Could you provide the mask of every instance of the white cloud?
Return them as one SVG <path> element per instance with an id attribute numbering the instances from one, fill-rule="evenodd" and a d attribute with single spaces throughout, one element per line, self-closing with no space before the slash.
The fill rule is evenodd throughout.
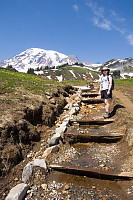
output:
<path id="1" fill-rule="evenodd" d="M 79 8 L 77 4 L 75 4 L 74 6 L 73 4 L 73 8 L 77 13 L 79 9 Z"/>
<path id="2" fill-rule="evenodd" d="M 93 1 L 91 0 L 85 5 L 88 6 L 92 11 L 94 16 L 93 17 L 93 21 L 94 25 L 105 30 L 111 30 L 113 29 L 121 33 L 122 34 L 126 33 L 125 32 L 125 29 L 121 27 L 121 26 L 120 22 L 121 23 L 125 21 L 125 18 L 120 17 L 118 13 L 115 12 L 115 10 L 105 9 L 104 7 L 100 7 L 96 2 L 97 1 Z"/>
<path id="3" fill-rule="evenodd" d="M 133 45 L 133 33 L 128 31 L 126 27 L 126 19 L 122 17 L 114 10 L 110 10 L 110 8 L 103 7 L 99 6 L 100 1 L 96 0 L 88 0 L 88 3 L 87 1 L 86 6 L 90 8 L 90 11 L 92 11 L 92 17 L 93 25 L 99 28 L 109 31 L 113 30 L 117 31 L 124 36 L 130 45 Z"/>
<path id="4" fill-rule="evenodd" d="M 127 38 L 129 44 L 132 45 L 133 45 L 133 33 L 132 33 L 128 35 Z"/>
<path id="5" fill-rule="evenodd" d="M 111 13 L 113 17 L 114 17 L 116 21 L 121 22 L 127 21 L 126 20 L 126 19 L 122 17 L 121 17 L 113 10 Z"/>
<path id="6" fill-rule="evenodd" d="M 99 7 L 96 3 L 97 2 L 93 3 L 95 2 L 92 3 L 92 1 L 88 1 L 90 2 L 86 3 L 86 7 L 87 5 L 92 10 L 94 15 L 93 20 L 94 25 L 105 30 L 111 30 L 111 23 L 108 19 L 104 17 L 104 13 L 105 11 L 103 7 Z"/>
<path id="7" fill-rule="evenodd" d="M 112 25 L 113 29 L 114 29 L 122 34 L 122 35 L 125 34 L 126 31 L 125 28 L 120 28 L 114 25 Z"/>
<path id="8" fill-rule="evenodd" d="M 108 22 L 108 20 L 103 18 L 101 21 L 98 17 L 94 17 L 93 22 L 95 23 L 93 24 L 100 28 L 107 30 L 111 30 L 111 24 L 109 20 Z"/>

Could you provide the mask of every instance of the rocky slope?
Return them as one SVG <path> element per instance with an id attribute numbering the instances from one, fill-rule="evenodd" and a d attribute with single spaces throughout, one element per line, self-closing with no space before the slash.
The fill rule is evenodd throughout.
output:
<path id="1" fill-rule="evenodd" d="M 122 60 L 118 59 L 113 59 L 103 64 L 103 66 L 106 66 L 110 68 L 111 70 L 112 71 L 116 70 L 120 70 L 121 77 L 123 78 L 130 77 L 128 78 L 133 77 L 133 58 L 126 58 Z"/>

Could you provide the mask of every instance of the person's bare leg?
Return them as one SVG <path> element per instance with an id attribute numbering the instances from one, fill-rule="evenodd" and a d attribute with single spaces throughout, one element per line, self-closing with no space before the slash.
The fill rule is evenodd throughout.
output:
<path id="1" fill-rule="evenodd" d="M 110 108 L 110 106 L 109 99 L 105 99 L 104 102 L 105 102 L 105 106 L 106 114 L 105 113 L 104 118 L 109 118 Z"/>
<path id="2" fill-rule="evenodd" d="M 110 110 L 110 106 L 109 99 L 105 99 L 105 108 L 106 112 L 108 112 L 109 114 Z"/>

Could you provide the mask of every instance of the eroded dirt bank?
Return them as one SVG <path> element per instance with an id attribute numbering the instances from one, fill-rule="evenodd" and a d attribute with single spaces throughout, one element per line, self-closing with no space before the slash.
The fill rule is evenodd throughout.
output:
<path id="1" fill-rule="evenodd" d="M 54 133 L 55 128 L 54 124 L 61 124 L 64 116 L 61 112 L 66 104 L 66 98 L 68 94 L 73 92 L 71 86 L 68 91 L 64 90 L 64 93 L 57 91 L 55 94 L 49 95 L 46 102 L 41 102 L 36 108 L 25 108 L 23 118 L 12 124 L 15 126 L 9 125 L 9 127 L 5 132 L 8 136 L 8 144 L 13 145 L 16 143 L 17 148 L 13 146 L 11 152 L 13 152 L 15 148 L 19 149 L 20 149 L 20 161 L 18 158 L 18 164 L 14 168 L 11 161 L 5 160 L 5 166 L 9 163 L 10 168 L 5 171 L 1 170 L 1 173 L 5 173 L 9 170 L 11 171 L 7 177 L 1 179 L 1 199 L 4 199 L 7 194 L 12 187 L 21 182 L 22 170 L 26 164 L 37 156 L 42 155 L 46 147 L 45 147 L 47 139 L 51 137 Z M 48 166 L 52 163 L 67 163 L 77 165 L 75 166 L 81 165 L 87 168 L 90 165 L 101 168 L 104 170 L 109 170 L 117 168 L 118 171 L 122 166 L 124 171 L 125 170 L 130 172 L 133 171 L 131 156 L 132 156 L 132 145 L 129 141 L 131 134 L 131 129 L 132 119 L 127 111 L 116 96 L 111 103 L 112 117 L 115 121 L 113 124 L 106 125 L 96 131 L 105 132 L 105 129 L 108 133 L 117 134 L 123 134 L 123 139 L 118 143 L 118 147 L 116 144 L 107 145 L 91 143 L 70 145 L 67 141 L 64 140 L 64 144 L 62 143 L 59 144 L 59 152 L 53 154 L 48 157 L 47 162 Z M 67 175 L 63 173 L 53 172 L 47 173 L 40 169 L 36 169 L 35 174 L 31 188 L 26 198 L 29 199 L 103 199 L 127 199 L 132 197 L 130 193 L 133 185 L 132 181 L 128 182 L 117 182 L 99 180 L 86 177 L 81 177 L 73 175 Z M 102 119 L 103 117 L 104 109 L 103 104 L 94 105 L 86 105 L 82 102 L 80 112 L 72 118 L 81 119 Z M 86 151 L 89 156 L 91 152 L 96 160 L 95 164 L 92 156 L 91 158 L 86 157 L 89 162 L 86 162 L 87 159 L 82 160 L 79 156 L 80 154 L 86 156 Z M 76 131 L 81 133 L 89 129 L 76 126 Z M 3 145 L 2 155 L 7 146 Z M 72 125 L 67 131 L 75 129 Z M 27 152 L 33 148 L 33 150 L 26 156 Z M 5 130 L 1 128 L 1 136 Z M 20 162 L 21 158 L 25 161 Z M 29 142 L 25 144 L 28 138 Z M 1 143 L 6 145 L 6 141 L 5 142 Z M 3 156 L 2 166 L 3 164 L 4 158 Z M 39 144 L 37 145 L 33 146 L 33 144 Z M 94 133 L 96 130 L 93 129 Z M 14 156 L 14 154 L 9 153 Z M 16 158 L 14 158 L 15 162 Z"/>
<path id="2" fill-rule="evenodd" d="M 69 96 L 69 93 L 73 92 L 73 88 L 70 86 L 66 86 L 64 87 L 58 87 L 51 93 L 46 93 L 42 99 L 40 99 L 36 96 L 32 97 L 26 97 L 27 101 L 23 102 L 22 98 L 21 96 L 21 101 L 11 102 L 11 105 L 5 101 L 5 103 L 1 104 L 1 108 L 2 122 L 0 125 L 0 176 L 4 176 L 16 165 L 25 158 L 27 152 L 31 150 L 35 144 L 39 142 L 43 133 L 39 126 L 48 127 L 53 126 L 59 115 L 62 111 L 64 106 L 66 105 L 66 101 L 65 97 Z M 2 95 L 1 98 L 2 100 L 6 100 L 6 96 Z"/>

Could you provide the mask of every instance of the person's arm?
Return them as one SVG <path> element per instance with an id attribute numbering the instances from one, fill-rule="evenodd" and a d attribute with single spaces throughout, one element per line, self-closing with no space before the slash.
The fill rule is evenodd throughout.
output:
<path id="1" fill-rule="evenodd" d="M 112 85 L 112 76 L 109 76 L 109 86 L 107 94 L 108 94 L 109 96 L 110 92 Z"/>
<path id="2" fill-rule="evenodd" d="M 100 76 L 99 82 L 100 82 L 99 95 L 101 94 L 101 78 Z"/>

